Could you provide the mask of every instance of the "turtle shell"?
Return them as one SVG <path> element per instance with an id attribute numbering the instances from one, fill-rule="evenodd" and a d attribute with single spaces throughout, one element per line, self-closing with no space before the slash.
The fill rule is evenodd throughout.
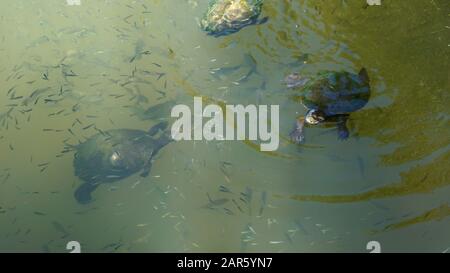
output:
<path id="1" fill-rule="evenodd" d="M 320 73 L 314 78 L 309 80 L 302 89 L 303 91 L 301 97 L 302 103 L 309 109 L 315 109 L 323 111 L 325 115 L 330 116 L 342 114 L 347 114 L 358 110 L 365 106 L 370 97 L 370 90 L 369 79 L 366 70 L 363 68 L 359 74 L 355 74 L 347 72 L 333 72 L 329 71 Z"/>
<path id="2" fill-rule="evenodd" d="M 84 181 L 90 183 L 96 183 L 113 182 L 126 177 L 142 169 L 148 159 L 156 148 L 156 143 L 150 135 L 143 131 L 126 129 L 108 130 L 102 134 L 98 134 L 94 136 L 77 146 L 74 161 L 75 175 Z"/>
<path id="3" fill-rule="evenodd" d="M 262 9 L 263 0 L 211 0 L 207 11 L 200 22 L 202 29 L 206 31 L 211 35 L 218 36 L 225 35 L 239 31 L 243 27 L 256 23 Z"/>

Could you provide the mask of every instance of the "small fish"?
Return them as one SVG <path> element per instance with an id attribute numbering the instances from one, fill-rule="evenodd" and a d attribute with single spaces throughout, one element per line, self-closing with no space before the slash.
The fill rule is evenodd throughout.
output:
<path id="1" fill-rule="evenodd" d="M 11 93 L 16 87 L 17 86 L 15 86 L 11 87 L 7 92 L 8 97 Z"/>
<path id="2" fill-rule="evenodd" d="M 129 15 L 122 19 L 126 22 L 128 23 L 130 22 L 126 21 L 134 15 L 132 14 L 130 15 Z M 130 8 L 131 8 L 133 7 L 126 5 Z"/>
<path id="3" fill-rule="evenodd" d="M 209 203 L 204 207 L 208 208 L 212 208 L 224 205 L 225 204 L 228 202 L 229 202 L 229 200 L 228 198 L 224 198 L 213 200 L 210 196 L 208 192 L 207 194 L 208 199 Z"/>
<path id="4" fill-rule="evenodd" d="M 65 111 L 65 109 L 63 109 L 61 110 L 50 114 L 47 116 L 54 116 L 59 115 Z"/>
<path id="5" fill-rule="evenodd" d="M 224 208 L 225 212 L 229 215 L 234 215 L 234 214 L 230 209 L 226 208 Z"/>
<path id="6" fill-rule="evenodd" d="M 357 161 L 359 169 L 359 170 L 361 177 L 365 178 L 365 169 L 364 162 L 361 156 L 358 155 L 357 157 Z"/>
<path id="7" fill-rule="evenodd" d="M 197 248 L 201 247 L 197 244 L 198 243 L 193 242 L 192 245 Z"/>
<path id="8" fill-rule="evenodd" d="M 226 161 L 222 161 L 219 163 L 223 166 L 232 166 L 232 163 Z"/>
<path id="9" fill-rule="evenodd" d="M 173 59 L 175 56 L 175 52 L 170 48 L 168 48 L 168 54 L 171 59 Z"/>
<path id="10" fill-rule="evenodd" d="M 240 206 L 238 204 L 235 199 L 232 199 L 232 201 L 234 204 L 238 209 L 241 213 L 245 213 L 244 212 Z"/>
<path id="11" fill-rule="evenodd" d="M 10 173 L 7 173 L 7 174 L 3 180 L 3 184 L 4 183 L 9 179 L 10 175 Z"/>
<path id="12" fill-rule="evenodd" d="M 256 231 L 253 229 L 251 225 L 248 225 L 248 229 L 254 234 L 256 235 Z"/>
<path id="13" fill-rule="evenodd" d="M 308 235 L 308 233 L 306 229 L 303 225 L 299 220 L 294 220 L 294 222 L 296 225 L 298 229 L 302 230 L 302 232 L 306 235 Z"/>
<path id="14" fill-rule="evenodd" d="M 34 211 L 34 213 L 35 215 L 44 216 L 47 214 L 42 212 L 36 211 Z"/>
<path id="15" fill-rule="evenodd" d="M 219 191 L 227 193 L 232 193 L 232 191 L 228 188 L 222 185 L 219 187 Z"/>
<path id="16" fill-rule="evenodd" d="M 21 113 L 24 114 L 32 111 L 33 110 L 31 107 L 30 109 L 20 110 Z"/>
<path id="17" fill-rule="evenodd" d="M 241 192 L 241 196 L 244 197 L 240 199 L 242 200 L 243 198 L 244 204 L 245 202 L 248 206 L 250 216 L 252 213 L 251 200 L 252 202 L 252 192 L 254 192 L 250 189 L 252 188 L 246 187 L 245 192 Z"/>
<path id="18" fill-rule="evenodd" d="M 245 192 L 241 192 L 241 196 L 242 196 L 246 203 L 250 203 L 252 196 L 252 190 L 248 187 L 246 187 Z"/>
<path id="19" fill-rule="evenodd" d="M 223 174 L 226 181 L 226 182 L 231 183 L 231 179 L 226 170 L 225 169 L 221 167 L 220 169 Z"/>
<path id="20" fill-rule="evenodd" d="M 126 96 L 124 94 L 118 95 L 111 94 L 110 96 L 115 98 L 116 99 Z"/>
<path id="21" fill-rule="evenodd" d="M 67 77 L 74 77 L 78 76 L 76 73 L 71 70 L 69 71 L 71 72 L 63 72 L 64 76 Z"/>
<path id="22" fill-rule="evenodd" d="M 83 123 L 77 118 L 76 118 L 72 125 L 72 127 L 77 123 L 81 125 Z"/>
<path id="23" fill-rule="evenodd" d="M 160 91 L 161 90 L 157 90 L 155 91 L 163 96 L 161 97 L 159 97 L 158 100 L 159 100 L 166 97 L 166 92 Z"/>
<path id="24" fill-rule="evenodd" d="M 280 244 L 284 243 L 284 241 L 269 241 L 269 244 Z"/>
<path id="25" fill-rule="evenodd" d="M 142 182 L 139 180 L 135 182 L 131 187 L 133 189 Z"/>
<path id="26" fill-rule="evenodd" d="M 287 240 L 291 245 L 293 242 L 291 234 L 287 233 L 289 232 L 284 232 L 284 234 Z"/>
<path id="27" fill-rule="evenodd" d="M 163 216 L 162 214 L 162 218 L 165 218 L 170 215 L 170 212 L 165 213 Z"/>
<path id="28" fill-rule="evenodd" d="M 95 126 L 94 129 L 98 132 L 104 136 L 108 136 L 107 133 L 100 129 Z"/>
<path id="29" fill-rule="evenodd" d="M 76 112 L 80 110 L 80 106 L 78 102 L 77 104 L 73 105 L 72 108 L 72 112 Z"/>
<path id="30" fill-rule="evenodd" d="M 263 212 L 263 211 L 267 205 L 267 192 L 265 191 L 264 190 L 261 194 L 261 206 L 259 212 L 259 216 L 261 216 Z"/>
<path id="31" fill-rule="evenodd" d="M 82 128 L 84 130 L 86 130 L 94 126 L 95 124 L 94 125 L 93 123 L 89 125 Z"/>
<path id="32" fill-rule="evenodd" d="M 44 99 L 44 102 L 47 103 L 56 103 L 62 100 L 63 100 L 63 98 L 59 99 L 49 99 L 48 98 Z"/>
<path id="33" fill-rule="evenodd" d="M 210 70 L 210 74 L 211 74 L 219 79 L 221 78 L 219 77 L 227 76 L 238 70 L 243 66 L 241 65 L 236 65 L 238 66 L 220 68 L 211 68 Z"/>
<path id="34" fill-rule="evenodd" d="M 167 74 L 165 73 L 158 73 L 157 81 L 158 80 L 159 80 L 164 76 Z"/>
<path id="35" fill-rule="evenodd" d="M 106 178 L 119 178 L 122 176 L 116 175 L 110 175 L 106 176 Z M 116 187 L 111 187 L 111 189 L 115 190 L 116 189 L 118 188 Z"/>

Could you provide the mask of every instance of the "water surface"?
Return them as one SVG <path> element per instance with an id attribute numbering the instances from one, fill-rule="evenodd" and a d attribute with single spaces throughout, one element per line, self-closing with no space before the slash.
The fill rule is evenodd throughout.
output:
<path id="1" fill-rule="evenodd" d="M 208 6 L 207 1 L 90 1 L 82 1 L 81 6 L 69 6 L 62 0 L 35 1 L 15 0 L 0 3 L 0 87 L 0 251 L 64 252 L 67 241 L 78 240 L 84 252 L 268 252 L 366 252 L 367 241 L 380 241 L 383 251 L 441 252 L 450 247 L 449 170 L 449 88 L 450 2 L 444 0 L 382 1 L 382 6 L 369 6 L 363 1 L 265 1 L 262 15 L 270 18 L 266 24 L 247 27 L 232 35 L 215 39 L 201 31 L 197 23 Z M 73 173 L 73 152 L 66 152 L 65 147 L 79 143 L 103 130 L 126 128 L 146 130 L 165 116 L 144 119 L 141 112 L 151 106 L 170 101 L 192 105 L 193 96 L 202 96 L 209 101 L 218 103 L 280 105 L 280 148 L 274 153 L 261 152 L 249 143 L 192 141 L 172 143 L 159 152 L 149 177 L 143 178 L 137 174 L 117 183 L 100 186 L 94 194 L 95 201 L 87 205 L 77 204 L 72 194 L 81 182 Z M 323 70 L 341 70 L 358 71 L 364 66 L 371 77 L 372 97 L 366 107 L 352 115 L 349 124 L 351 135 L 347 141 L 338 141 L 333 128 L 312 128 L 307 131 L 307 142 L 303 145 L 292 144 L 287 139 L 295 118 L 307 111 L 291 98 L 291 94 L 281 81 L 290 72 L 314 73 Z M 243 81 L 243 76 L 256 66 L 256 71 Z M 218 68 L 234 68 L 215 73 Z"/>

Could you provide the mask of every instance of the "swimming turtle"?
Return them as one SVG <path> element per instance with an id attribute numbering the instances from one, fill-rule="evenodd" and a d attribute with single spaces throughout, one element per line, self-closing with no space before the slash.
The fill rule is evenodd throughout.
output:
<path id="1" fill-rule="evenodd" d="M 262 9 L 263 1 L 265 0 L 211 0 L 207 11 L 204 15 L 200 23 L 203 30 L 216 37 L 229 34 L 234 33 L 246 26 L 254 24 L 264 24 L 269 18 L 258 19 Z"/>
<path id="2" fill-rule="evenodd" d="M 107 183 L 111 183 L 125 178 L 142 170 L 141 176 L 144 177 L 148 176 L 152 164 L 152 160 L 161 148 L 171 142 L 171 138 L 163 132 L 158 138 L 156 135 L 167 127 L 167 122 L 161 122 L 153 127 L 147 132 L 139 130 L 129 129 L 115 129 L 102 132 L 91 137 L 84 142 L 75 147 L 76 151 L 73 163 L 75 171 L 75 175 L 85 182 L 75 191 L 74 196 L 79 203 L 84 204 L 91 202 L 91 194 L 100 184 Z"/>
<path id="3" fill-rule="evenodd" d="M 289 75 L 285 78 L 285 82 L 288 88 L 300 88 L 301 93 L 299 97 L 302 103 L 308 110 L 306 117 L 302 117 L 297 120 L 294 130 L 290 134 L 292 141 L 299 143 L 304 140 L 303 129 L 305 125 L 316 125 L 325 122 L 332 122 L 337 123 L 338 133 L 339 139 L 346 139 L 350 135 L 346 124 L 349 114 L 358 110 L 365 106 L 369 99 L 370 95 L 370 89 L 369 78 L 366 69 L 362 68 L 358 74 L 343 71 L 339 72 L 333 71 L 326 71 L 318 73 L 318 75 L 312 77 L 304 76 L 298 73 L 294 73 Z"/>

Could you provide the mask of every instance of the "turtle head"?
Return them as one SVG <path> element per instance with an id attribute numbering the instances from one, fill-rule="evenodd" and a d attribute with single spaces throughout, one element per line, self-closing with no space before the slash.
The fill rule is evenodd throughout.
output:
<path id="1" fill-rule="evenodd" d="M 309 80 L 310 79 L 304 76 L 299 73 L 292 73 L 285 77 L 284 81 L 286 84 L 288 88 L 303 87 Z"/>
<path id="2" fill-rule="evenodd" d="M 309 110 L 305 118 L 306 123 L 310 124 L 311 125 L 316 125 L 324 121 L 325 121 L 325 114 L 323 111 L 319 110 L 311 109 L 313 110 Z"/>

